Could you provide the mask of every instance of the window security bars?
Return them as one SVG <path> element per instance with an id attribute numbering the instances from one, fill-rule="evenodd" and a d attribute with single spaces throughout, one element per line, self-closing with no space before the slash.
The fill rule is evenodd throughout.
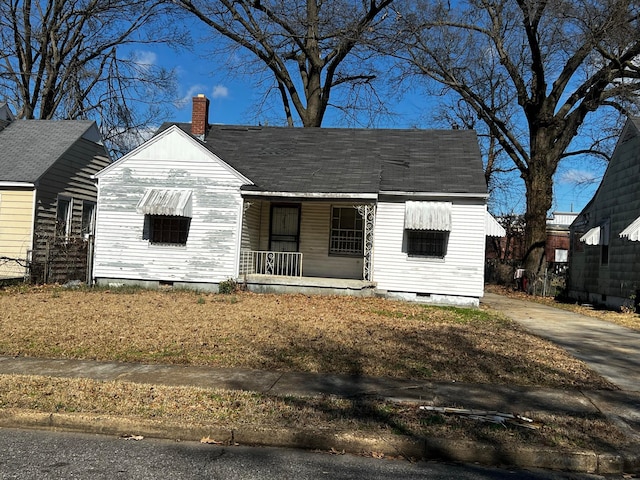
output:
<path id="1" fill-rule="evenodd" d="M 329 254 L 363 256 L 363 248 L 364 232 L 362 215 L 353 207 L 332 207 L 332 218 Z"/>
<path id="2" fill-rule="evenodd" d="M 449 232 L 444 231 L 422 230 L 407 230 L 407 254 L 415 256 L 422 256 L 443 258 L 446 254 L 446 250 Z"/>

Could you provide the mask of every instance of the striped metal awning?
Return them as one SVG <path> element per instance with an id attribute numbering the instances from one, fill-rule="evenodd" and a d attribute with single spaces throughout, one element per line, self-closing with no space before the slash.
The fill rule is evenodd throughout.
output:
<path id="1" fill-rule="evenodd" d="M 485 219 L 485 235 L 493 237 L 506 237 L 506 231 L 502 225 L 500 225 L 498 221 L 487 211 Z"/>
<path id="2" fill-rule="evenodd" d="M 592 228 L 586 232 L 583 236 L 581 236 L 579 240 L 587 245 L 600 245 L 600 238 L 601 230 L 600 225 L 596 227 Z"/>
<path id="3" fill-rule="evenodd" d="M 147 189 L 142 198 L 137 205 L 136 210 L 139 214 L 154 215 L 161 215 L 187 217 L 192 217 L 192 191 L 185 189 Z"/>
<path id="4" fill-rule="evenodd" d="M 405 215 L 404 228 L 410 230 L 426 230 L 447 231 L 451 231 L 451 220 L 452 202 L 446 202 L 412 201 L 407 201 L 405 205 Z"/>
<path id="5" fill-rule="evenodd" d="M 640 241 L 640 217 L 639 217 L 623 230 L 619 235 L 621 238 L 625 238 L 631 241 Z"/>

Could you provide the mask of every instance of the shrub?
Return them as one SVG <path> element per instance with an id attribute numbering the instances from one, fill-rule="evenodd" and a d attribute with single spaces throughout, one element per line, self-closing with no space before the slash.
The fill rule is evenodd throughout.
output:
<path id="1" fill-rule="evenodd" d="M 238 285 L 236 281 L 232 278 L 230 278 L 226 280 L 219 283 L 218 288 L 219 293 L 224 294 L 230 294 L 235 293 L 238 289 Z"/>

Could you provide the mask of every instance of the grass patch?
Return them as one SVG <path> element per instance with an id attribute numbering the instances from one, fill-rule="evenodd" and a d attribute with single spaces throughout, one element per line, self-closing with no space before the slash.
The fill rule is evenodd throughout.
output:
<path id="1" fill-rule="evenodd" d="M 444 310 L 453 313 L 453 320 L 462 323 L 473 323 L 477 324 L 488 323 L 503 321 L 508 322 L 505 317 L 500 317 L 499 315 L 491 314 L 486 311 L 478 309 L 462 308 L 458 307 L 438 307 Z"/>
<path id="2" fill-rule="evenodd" d="M 296 295 L 272 295 L 237 292 L 233 295 L 171 290 L 73 290 L 35 287 L 26 292 L 24 288 L 4 289 L 0 295 L 0 355 L 88 359 L 226 367 L 381 376 L 423 380 L 597 389 L 614 387 L 580 362 L 549 342 L 528 333 L 505 317 L 479 309 L 428 307 L 419 304 L 376 298 L 335 297 Z"/>
<path id="3" fill-rule="evenodd" d="M 121 294 L 128 295 L 135 294 L 150 290 L 138 285 L 133 284 L 131 285 L 125 284 L 101 285 L 97 285 L 89 286 L 83 283 L 79 288 L 79 290 L 85 293 L 95 293 L 108 292 L 114 294 Z"/>
<path id="4" fill-rule="evenodd" d="M 0 405 L 3 409 L 30 410 L 49 413 L 72 413 L 122 416 L 132 418 L 153 419 L 205 427 L 219 426 L 229 430 L 250 426 L 257 428 L 289 428 L 330 432 L 342 432 L 409 435 L 480 441 L 512 448 L 516 446 L 547 446 L 570 449 L 580 448 L 616 452 L 629 446 L 629 441 L 600 415 L 583 416 L 557 415 L 551 413 L 530 413 L 541 426 L 536 430 L 528 430 L 515 426 L 501 426 L 453 416 L 435 414 L 419 410 L 417 404 L 395 403 L 372 398 L 343 399 L 331 396 L 298 397 L 269 395 L 252 392 L 186 387 L 168 387 L 117 381 L 105 382 L 83 379 L 67 379 L 38 376 L 22 376 L 0 375 Z"/>

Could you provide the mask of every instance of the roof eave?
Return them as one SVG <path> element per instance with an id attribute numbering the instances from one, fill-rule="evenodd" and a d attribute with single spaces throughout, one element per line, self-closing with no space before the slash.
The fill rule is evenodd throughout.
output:
<path id="1" fill-rule="evenodd" d="M 404 197 L 433 198 L 444 198 L 442 197 L 461 198 L 486 199 L 490 198 L 488 193 L 466 193 L 458 192 L 454 193 L 446 192 L 422 192 L 400 191 L 380 191 L 380 195 Z"/>
<path id="2" fill-rule="evenodd" d="M 346 200 L 350 199 L 375 200 L 379 197 L 376 193 L 348 193 L 326 192 L 292 192 L 270 191 L 242 190 L 241 192 L 244 197 L 272 197 L 289 198 L 312 199 L 342 199 Z"/>
<path id="3" fill-rule="evenodd" d="M 9 188 L 33 188 L 35 187 L 35 183 L 31 182 L 25 182 L 5 181 L 0 181 L 0 187 Z"/>

